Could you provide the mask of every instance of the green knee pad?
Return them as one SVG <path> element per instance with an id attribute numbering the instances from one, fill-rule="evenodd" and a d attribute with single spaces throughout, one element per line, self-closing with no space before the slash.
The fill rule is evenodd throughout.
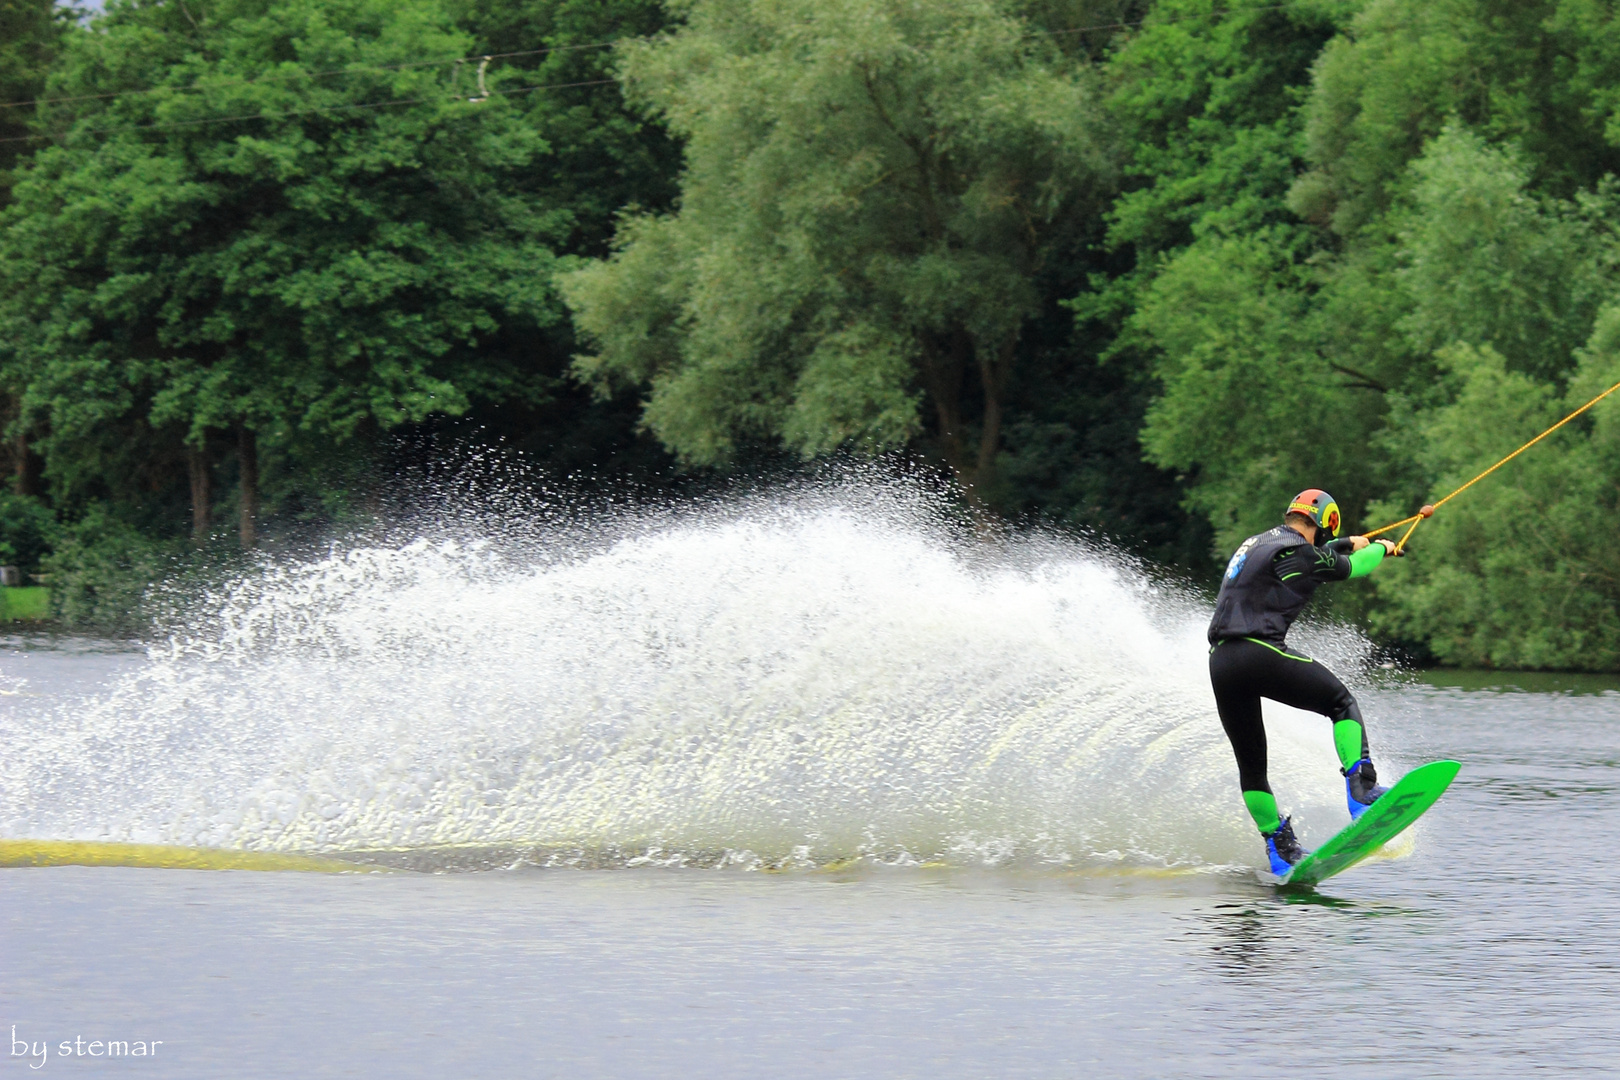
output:
<path id="1" fill-rule="evenodd" d="M 1263 791 L 1242 791 L 1242 796 L 1249 813 L 1262 833 L 1274 832 L 1280 826 L 1280 818 L 1277 803 L 1272 793 Z"/>
<path id="2" fill-rule="evenodd" d="M 1347 718 L 1333 722 L 1333 735 L 1336 751 L 1343 769 L 1347 770 L 1357 762 L 1368 756 L 1366 736 L 1363 725 L 1354 719 Z"/>

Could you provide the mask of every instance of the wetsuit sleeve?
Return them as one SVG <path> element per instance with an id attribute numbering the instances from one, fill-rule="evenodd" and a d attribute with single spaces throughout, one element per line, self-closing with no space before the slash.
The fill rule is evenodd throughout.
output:
<path id="1" fill-rule="evenodd" d="M 1279 580 L 1296 591 L 1308 593 L 1317 584 L 1347 580 L 1351 575 L 1351 562 L 1343 555 L 1307 544 L 1301 544 L 1278 553 L 1274 560 L 1273 568 Z"/>
<path id="2" fill-rule="evenodd" d="M 1385 547 L 1380 543 L 1369 543 L 1366 547 L 1348 557 L 1350 568 L 1349 578 L 1357 578 L 1366 576 L 1381 563 L 1385 555 Z"/>

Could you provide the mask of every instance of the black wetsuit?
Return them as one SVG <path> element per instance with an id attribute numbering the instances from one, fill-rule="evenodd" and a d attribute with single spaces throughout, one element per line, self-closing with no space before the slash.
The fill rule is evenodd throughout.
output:
<path id="1" fill-rule="evenodd" d="M 1367 758 L 1368 748 L 1357 702 L 1341 681 L 1322 665 L 1286 646 L 1287 631 L 1320 584 L 1345 580 L 1353 574 L 1351 560 L 1337 550 L 1345 540 L 1320 549 L 1286 525 L 1245 540 L 1228 564 L 1209 629 L 1211 678 L 1219 716 L 1236 755 L 1242 791 L 1271 793 L 1267 777 L 1267 744 L 1261 709 L 1262 697 L 1325 715 L 1332 721 L 1354 720 L 1361 730 L 1360 757 Z"/>

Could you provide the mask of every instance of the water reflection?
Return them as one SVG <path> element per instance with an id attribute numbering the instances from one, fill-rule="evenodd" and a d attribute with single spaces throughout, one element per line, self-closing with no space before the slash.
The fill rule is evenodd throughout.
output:
<path id="1" fill-rule="evenodd" d="M 1217 973 L 1246 979 L 1268 973 L 1276 966 L 1278 942 L 1272 929 L 1274 921 L 1256 904 L 1224 904 L 1204 918 L 1204 930 L 1214 938 L 1210 947 Z"/>
<path id="2" fill-rule="evenodd" d="M 1303 956 L 1317 955 L 1325 944 L 1322 935 L 1374 920 L 1426 920 L 1433 914 L 1422 908 L 1352 899 L 1325 894 L 1307 887 L 1283 887 L 1250 901 L 1218 903 L 1209 911 L 1199 914 L 1193 936 L 1206 938 L 1216 974 L 1245 980 L 1279 974 L 1280 968 L 1297 966 Z M 1345 917 L 1355 920 L 1346 924 Z"/>

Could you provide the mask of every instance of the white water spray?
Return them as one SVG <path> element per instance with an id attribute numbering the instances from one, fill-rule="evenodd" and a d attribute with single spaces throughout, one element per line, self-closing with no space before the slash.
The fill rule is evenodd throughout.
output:
<path id="1" fill-rule="evenodd" d="M 1207 688 L 1204 606 L 1175 590 L 1155 586 L 1126 561 L 1066 540 L 1023 541 L 992 553 L 944 522 L 925 497 L 897 486 L 836 484 L 614 527 L 617 539 L 536 527 L 523 545 L 469 534 L 358 548 L 246 579 L 212 602 L 207 623 L 170 641 L 105 697 L 47 714 L 11 713 L 0 795 L 0 834 L 16 837 L 123 840 L 290 851 L 417 850 L 453 866 L 455 848 L 548 862 L 796 866 L 847 860 L 1208 867 L 1256 863 L 1260 849 L 1237 796 L 1234 766 Z M 1306 820 L 1344 815 L 1327 723 L 1267 704 L 1274 787 Z M 1341 632 L 1309 643 L 1354 655 L 1360 640 Z"/>

